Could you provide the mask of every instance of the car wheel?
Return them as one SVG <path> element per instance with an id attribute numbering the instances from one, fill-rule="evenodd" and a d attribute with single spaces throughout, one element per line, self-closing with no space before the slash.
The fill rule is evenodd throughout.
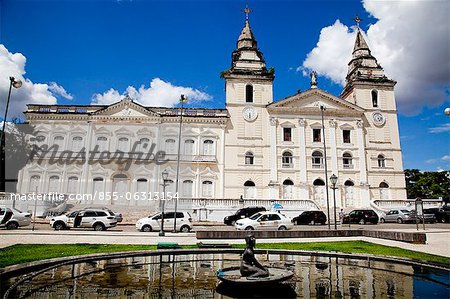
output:
<path id="1" fill-rule="evenodd" d="M 397 223 L 402 224 L 403 222 L 404 221 L 400 218 L 398 218 L 397 221 Z"/>
<path id="2" fill-rule="evenodd" d="M 277 229 L 280 231 L 288 230 L 287 229 L 287 227 L 285 226 L 281 226 Z"/>
<path id="3" fill-rule="evenodd" d="M 445 218 L 441 218 L 440 221 L 442 223 L 446 223 Z"/>
<path id="4" fill-rule="evenodd" d="M 152 227 L 149 225 L 144 225 L 141 229 L 142 232 L 150 232 L 152 231 Z"/>
<path id="5" fill-rule="evenodd" d="M 54 225 L 53 226 L 55 230 L 61 230 L 65 229 L 65 225 L 64 223 L 59 221 L 59 222 L 54 223 Z"/>
<path id="6" fill-rule="evenodd" d="M 101 231 L 105 230 L 105 226 L 101 223 L 95 223 L 93 227 L 95 231 Z"/>
<path id="7" fill-rule="evenodd" d="M 9 230 L 16 229 L 18 228 L 18 224 L 15 222 L 9 222 L 6 226 L 7 229 Z"/>
<path id="8" fill-rule="evenodd" d="M 365 225 L 366 223 L 364 219 L 361 219 L 359 222 L 360 225 Z"/>
<path id="9" fill-rule="evenodd" d="M 383 218 L 381 218 L 380 221 L 380 223 L 385 223 L 385 219 Z"/>
<path id="10" fill-rule="evenodd" d="M 247 231 L 252 231 L 255 229 L 253 227 L 249 226 L 244 229 Z"/>
<path id="11" fill-rule="evenodd" d="M 190 227 L 186 225 L 185 225 L 181 227 L 180 231 L 184 233 L 188 233 L 190 231 Z"/>

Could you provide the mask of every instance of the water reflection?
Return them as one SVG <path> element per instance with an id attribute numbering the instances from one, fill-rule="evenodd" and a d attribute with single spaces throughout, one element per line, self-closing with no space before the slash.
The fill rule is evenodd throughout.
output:
<path id="1" fill-rule="evenodd" d="M 258 259 L 267 265 L 289 269 L 295 273 L 293 279 L 276 290 L 244 290 L 230 289 L 219 285 L 214 273 L 217 269 L 240 265 L 240 256 L 236 254 L 196 254 L 175 256 L 169 255 L 113 259 L 62 266 L 40 274 L 21 284 L 10 294 L 10 298 L 24 297 L 35 298 L 177 298 L 188 297 L 205 298 L 256 297 L 312 298 L 430 298 L 449 298 L 449 272 L 433 270 L 392 263 L 312 256 L 282 255 L 269 254 L 258 255 Z M 2 283 L 2 292 L 20 278 L 18 277 Z"/>

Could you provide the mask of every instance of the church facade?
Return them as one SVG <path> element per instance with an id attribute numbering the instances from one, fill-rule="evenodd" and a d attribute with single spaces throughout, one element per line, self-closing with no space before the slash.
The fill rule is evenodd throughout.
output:
<path id="1" fill-rule="evenodd" d="M 154 197 L 154 192 L 161 192 L 161 174 L 165 169 L 168 173 L 166 191 L 178 192 L 180 198 L 192 198 L 203 202 L 214 201 L 226 204 L 226 200 L 275 200 L 311 202 L 311 207 L 324 209 L 326 205 L 327 181 L 332 174 L 337 175 L 336 208 L 370 207 L 372 201 L 382 199 L 406 199 L 405 181 L 403 171 L 394 89 L 396 82 L 386 77 L 382 68 L 372 53 L 358 28 L 352 59 L 349 63 L 346 85 L 339 97 L 318 88 L 315 74 L 311 74 L 311 88 L 280 100 L 273 99 L 274 70 L 266 68 L 265 61 L 247 19 L 239 37 L 230 68 L 221 74 L 225 81 L 226 93 L 226 109 L 206 109 L 145 107 L 127 97 L 121 101 L 110 105 L 29 105 L 25 116 L 37 133 L 32 141 L 40 145 L 58 145 L 58 150 L 86 151 L 98 150 L 94 160 L 105 151 L 111 153 L 125 153 L 124 159 L 133 161 L 129 163 L 112 160 L 108 163 L 92 163 L 88 160 L 68 165 L 31 162 L 19 174 L 18 193 L 97 194 L 115 192 L 120 195 L 118 200 L 109 203 L 141 207 L 149 205 L 145 200 L 133 200 L 134 193 L 148 193 L 148 197 Z M 137 152 L 146 152 L 150 149 L 165 152 L 166 163 L 145 163 L 145 158 L 137 157 Z M 180 112 L 184 115 L 180 127 Z"/>

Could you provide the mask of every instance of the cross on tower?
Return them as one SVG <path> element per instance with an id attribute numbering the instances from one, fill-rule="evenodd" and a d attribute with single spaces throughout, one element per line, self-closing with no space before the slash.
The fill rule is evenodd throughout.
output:
<path id="1" fill-rule="evenodd" d="M 247 3 L 245 9 L 241 10 L 241 11 L 245 13 L 246 19 L 247 22 L 249 19 L 249 14 L 254 11 L 248 7 L 248 5 Z"/>
<path id="2" fill-rule="evenodd" d="M 354 19 L 354 21 L 355 21 L 358 28 L 360 27 L 359 24 L 362 20 L 362 18 L 361 20 L 357 14 Z"/>

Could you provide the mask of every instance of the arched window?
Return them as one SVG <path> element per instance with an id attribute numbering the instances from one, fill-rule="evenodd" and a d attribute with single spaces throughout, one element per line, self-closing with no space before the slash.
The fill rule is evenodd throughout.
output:
<path id="1" fill-rule="evenodd" d="M 64 137 L 62 136 L 55 136 L 54 139 L 54 145 L 57 145 L 58 146 L 58 150 L 61 151 L 63 150 L 64 142 Z"/>
<path id="2" fill-rule="evenodd" d="M 287 151 L 286 151 L 282 153 L 282 167 L 285 168 L 292 168 L 293 166 L 293 156 L 291 152 Z"/>
<path id="3" fill-rule="evenodd" d="M 72 176 L 68 178 L 67 192 L 70 194 L 76 194 L 78 190 L 78 177 L 74 176 Z"/>
<path id="4" fill-rule="evenodd" d="M 323 180 L 321 179 L 317 179 L 313 182 L 314 194 L 314 200 L 322 207 L 326 206 L 325 205 L 325 184 Z"/>
<path id="5" fill-rule="evenodd" d="M 45 141 L 46 137 L 42 135 L 40 135 L 35 138 L 37 139 L 35 139 L 38 144 L 41 144 Z"/>
<path id="6" fill-rule="evenodd" d="M 343 167 L 346 168 L 351 168 L 353 167 L 352 160 L 352 155 L 349 153 L 344 153 L 343 156 Z"/>
<path id="7" fill-rule="evenodd" d="M 208 140 L 210 139 L 203 141 L 203 155 L 210 156 L 211 156 L 215 155 L 214 142 L 213 140 Z"/>
<path id="8" fill-rule="evenodd" d="M 183 182 L 182 191 L 182 195 L 183 197 L 192 198 L 193 196 L 193 181 L 191 180 L 184 180 Z"/>
<path id="9" fill-rule="evenodd" d="M 355 206 L 354 197 L 354 184 L 352 181 L 348 180 L 344 182 L 345 196 L 345 206 L 347 207 L 351 206 L 349 207 Z"/>
<path id="10" fill-rule="evenodd" d="M 55 175 L 49 178 L 48 192 L 54 192 L 54 193 L 58 192 L 59 180 L 59 176 Z"/>
<path id="11" fill-rule="evenodd" d="M 32 177 L 31 175 L 29 186 L 29 192 L 33 192 L 37 194 L 40 183 L 40 176 L 38 175 L 33 175 Z"/>
<path id="12" fill-rule="evenodd" d="M 97 137 L 97 143 L 100 152 L 108 150 L 108 141 L 107 137 L 102 136 L 98 136 L 100 137 Z"/>
<path id="13" fill-rule="evenodd" d="M 76 136 L 72 138 L 72 150 L 76 152 L 81 150 L 83 145 L 83 138 L 79 136 Z"/>
<path id="14" fill-rule="evenodd" d="M 150 148 L 150 142 L 149 138 L 141 138 L 139 141 L 139 145 L 138 149 L 139 151 L 145 153 L 143 152 L 148 152 Z"/>
<path id="15" fill-rule="evenodd" d="M 386 182 L 382 182 L 379 184 L 380 198 L 381 199 L 389 199 L 389 186 Z"/>
<path id="16" fill-rule="evenodd" d="M 315 168 L 322 168 L 323 160 L 323 154 L 319 151 L 314 151 L 312 154 L 312 167 Z"/>
<path id="17" fill-rule="evenodd" d="M 248 165 L 253 165 L 254 163 L 254 156 L 252 152 L 251 151 L 247 151 L 249 152 L 246 152 L 245 157 L 245 164 Z"/>
<path id="18" fill-rule="evenodd" d="M 195 155 L 194 154 L 194 148 L 195 143 L 194 140 L 190 139 L 186 140 L 185 139 L 184 146 L 184 155 L 189 156 Z"/>
<path id="19" fill-rule="evenodd" d="M 173 139 L 169 139 L 165 140 L 165 146 L 166 154 L 174 154 L 176 153 L 175 144 L 176 146 L 176 141 Z"/>
<path id="20" fill-rule="evenodd" d="M 286 179 L 283 183 L 283 198 L 286 199 L 292 199 L 293 197 L 293 187 L 294 183 L 289 179 Z"/>
<path id="21" fill-rule="evenodd" d="M 246 102 L 253 102 L 253 86 L 251 84 L 247 84 L 249 85 L 246 85 Z"/>
<path id="22" fill-rule="evenodd" d="M 372 103 L 373 107 L 378 107 L 378 91 L 374 89 L 374 90 L 371 91 L 371 93 Z"/>
<path id="23" fill-rule="evenodd" d="M 385 161 L 385 156 L 381 154 L 379 154 L 377 158 L 378 162 L 378 167 L 383 168 L 387 167 L 386 166 Z"/>
<path id="24" fill-rule="evenodd" d="M 203 181 L 202 186 L 202 196 L 205 197 L 212 197 L 213 195 L 213 183 L 210 181 Z"/>
<path id="25" fill-rule="evenodd" d="M 129 139 L 125 137 L 122 137 L 118 139 L 118 150 L 125 152 L 128 152 L 129 148 L 128 150 L 129 144 Z"/>
<path id="26" fill-rule="evenodd" d="M 254 182 L 250 180 L 249 180 L 244 183 L 244 198 L 248 199 L 252 199 L 256 197 L 256 187 Z"/>

